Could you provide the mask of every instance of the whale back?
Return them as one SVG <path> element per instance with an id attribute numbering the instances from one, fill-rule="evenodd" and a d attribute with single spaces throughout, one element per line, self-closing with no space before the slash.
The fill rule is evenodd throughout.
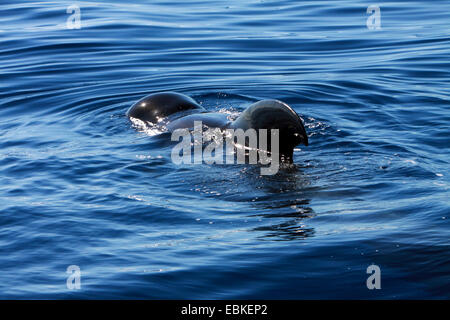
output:
<path id="1" fill-rule="evenodd" d="M 156 123 L 169 116 L 186 111 L 198 111 L 200 112 L 205 111 L 203 107 L 198 104 L 195 100 L 188 96 L 174 92 L 164 92 L 162 93 L 156 93 L 148 95 L 137 102 L 127 111 L 127 116 L 133 118 L 152 123 Z"/>

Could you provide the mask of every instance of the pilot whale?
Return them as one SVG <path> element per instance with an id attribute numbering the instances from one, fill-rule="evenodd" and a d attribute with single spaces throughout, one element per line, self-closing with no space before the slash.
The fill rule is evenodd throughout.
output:
<path id="1" fill-rule="evenodd" d="M 285 103 L 277 100 L 262 100 L 254 103 L 248 107 L 233 121 L 228 120 L 225 114 L 210 112 L 207 111 L 192 98 L 186 95 L 175 92 L 162 92 L 160 93 L 154 93 L 144 97 L 130 107 L 126 114 L 130 118 L 138 119 L 144 122 L 156 124 L 164 119 L 167 123 L 166 127 L 171 133 L 175 130 L 184 128 L 189 129 L 194 128 L 194 121 L 200 121 L 205 125 L 211 128 L 230 129 L 256 129 L 254 130 L 265 129 L 270 130 L 275 129 L 279 129 L 279 152 L 282 160 L 288 162 L 292 162 L 293 158 L 293 151 L 294 147 L 300 144 L 308 145 L 308 136 L 302 120 L 294 110 Z"/>

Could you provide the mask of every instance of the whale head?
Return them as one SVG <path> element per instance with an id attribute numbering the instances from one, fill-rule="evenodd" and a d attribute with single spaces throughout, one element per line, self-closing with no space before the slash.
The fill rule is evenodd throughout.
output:
<path id="1" fill-rule="evenodd" d="M 292 162 L 294 147 L 300 144 L 308 145 L 308 137 L 302 120 L 294 110 L 285 103 L 277 100 L 262 100 L 250 105 L 231 125 L 232 128 L 240 128 L 244 130 L 252 128 L 256 130 L 261 129 L 265 129 L 270 130 L 275 129 L 279 129 L 279 151 L 284 161 Z M 270 148 L 270 141 L 268 144 Z"/>

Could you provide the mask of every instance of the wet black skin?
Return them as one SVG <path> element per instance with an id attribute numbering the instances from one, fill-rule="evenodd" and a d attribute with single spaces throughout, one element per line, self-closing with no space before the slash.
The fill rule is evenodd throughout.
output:
<path id="1" fill-rule="evenodd" d="M 174 92 L 165 92 L 161 93 L 154 93 L 143 98 L 134 104 L 127 112 L 127 116 L 135 118 L 146 122 L 157 123 L 159 119 L 162 119 L 175 114 L 185 111 L 205 112 L 205 109 L 194 100 L 186 95 Z"/>
<path id="2" fill-rule="evenodd" d="M 127 112 L 128 117 L 136 118 L 146 122 L 156 123 L 161 119 L 169 117 L 170 120 L 167 125 L 168 130 L 172 132 L 176 129 L 181 128 L 193 128 L 195 121 L 201 121 L 205 125 L 212 128 L 218 127 L 223 129 L 228 128 L 246 130 L 252 128 L 256 130 L 261 129 L 279 129 L 279 133 L 280 153 L 283 161 L 292 162 L 294 147 L 300 144 L 308 145 L 308 137 L 301 118 L 296 113 L 293 109 L 283 102 L 276 100 L 265 100 L 259 101 L 251 105 L 233 122 L 228 121 L 225 114 L 217 113 L 212 113 L 208 112 L 193 99 L 185 95 L 174 92 L 164 92 L 149 95 L 136 102 Z M 270 146 L 270 133 L 268 136 L 268 146 Z"/>

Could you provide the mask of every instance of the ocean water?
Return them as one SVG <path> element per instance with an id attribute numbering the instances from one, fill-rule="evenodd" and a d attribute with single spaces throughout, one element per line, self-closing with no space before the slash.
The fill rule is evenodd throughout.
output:
<path id="1" fill-rule="evenodd" d="M 450 203 L 449 199 L 450 121 L 450 1 L 380 1 L 380 19 L 369 20 L 367 1 L 213 1 L 19 1 L 1 0 L 0 13 L 0 298 L 9 299 L 142 299 L 309 299 L 450 299 Z M 134 126 L 125 115 L 126 110 L 141 97 L 158 91 L 176 91 L 192 96 L 207 109 L 234 116 L 259 99 L 278 99 L 287 103 L 304 119 L 310 141 L 309 147 L 299 146 L 294 153 L 295 167 L 272 176 L 261 176 L 256 165 L 175 165 L 170 157 L 173 144 L 168 133 L 159 134 Z M 374 264 L 380 268 L 381 289 L 367 289 L 368 267 Z M 75 283 L 66 269 L 74 264 L 81 270 L 80 289 L 66 285 Z M 80 28 L 76 24 L 71 5 L 80 7 Z"/>

